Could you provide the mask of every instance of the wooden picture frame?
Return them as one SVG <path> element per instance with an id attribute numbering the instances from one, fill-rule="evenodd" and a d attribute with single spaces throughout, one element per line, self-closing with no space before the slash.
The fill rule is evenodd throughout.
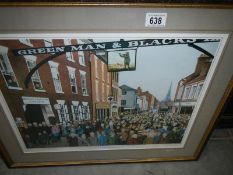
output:
<path id="1" fill-rule="evenodd" d="M 110 163 L 191 160 L 197 159 L 212 128 L 223 106 L 233 87 L 232 72 L 233 62 L 231 58 L 233 42 L 232 35 L 232 22 L 233 10 L 219 6 L 207 6 L 203 8 L 185 5 L 179 8 L 175 5 L 164 6 L 153 4 L 152 8 L 144 4 L 133 5 L 127 4 L 87 4 L 71 4 L 57 3 L 55 8 L 45 3 L 31 5 L 23 3 L 19 8 L 12 4 L 1 4 L 0 19 L 3 23 L 0 28 L 0 54 L 1 58 L 0 91 L 0 145 L 1 151 L 9 167 L 20 167 L 89 164 Z M 101 51 L 113 51 L 118 50 L 136 49 L 136 69 L 132 71 L 115 72 L 107 73 L 107 58 Z M 165 27 L 145 27 L 145 15 L 152 12 L 167 13 L 167 21 Z M 135 107 L 128 106 L 126 93 L 134 94 Z M 90 140 L 93 132 L 96 139 Z M 101 142 L 101 132 L 105 141 Z M 79 133 L 79 126 L 84 128 Z M 159 135 L 159 142 L 154 140 Z M 120 142 L 115 140 L 116 134 Z M 123 139 L 126 132 L 127 140 Z M 103 14 L 111 12 L 108 16 Z M 9 18 L 7 22 L 2 19 Z M 59 130 L 57 136 L 55 130 Z"/>

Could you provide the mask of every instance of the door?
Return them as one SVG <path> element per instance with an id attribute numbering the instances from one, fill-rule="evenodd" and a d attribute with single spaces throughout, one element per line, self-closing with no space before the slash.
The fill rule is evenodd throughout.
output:
<path id="1" fill-rule="evenodd" d="M 45 121 L 44 118 L 41 107 L 39 104 L 28 104 L 26 105 L 25 116 L 27 123 L 31 123 L 35 122 L 40 123 Z"/>

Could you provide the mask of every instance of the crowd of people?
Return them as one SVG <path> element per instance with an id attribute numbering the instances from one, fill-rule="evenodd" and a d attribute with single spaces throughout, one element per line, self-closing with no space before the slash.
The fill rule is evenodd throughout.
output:
<path id="1" fill-rule="evenodd" d="M 66 146 L 94 146 L 117 145 L 147 144 L 180 143 L 182 139 L 191 115 L 187 114 L 156 113 L 150 112 L 143 112 L 145 113 L 135 114 L 125 113 L 117 117 L 113 118 L 106 117 L 104 121 L 100 121 L 98 120 L 93 122 L 89 121 L 79 121 L 63 123 L 57 123 L 53 125 L 48 125 L 44 122 L 40 123 L 36 123 L 36 122 L 24 124 L 24 127 L 19 128 L 24 139 L 25 143 L 28 148 L 43 147 L 51 145 L 55 146 L 64 141 Z"/>

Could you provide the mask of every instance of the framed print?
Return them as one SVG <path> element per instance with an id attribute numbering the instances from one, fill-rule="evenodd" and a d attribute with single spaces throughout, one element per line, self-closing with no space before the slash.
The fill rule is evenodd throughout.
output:
<path id="1" fill-rule="evenodd" d="M 104 163 L 181 160 L 192 160 L 197 158 L 204 143 L 232 87 L 232 69 L 231 48 L 232 44 L 231 33 L 226 31 L 217 31 L 217 27 L 209 31 L 200 30 L 196 31 L 160 31 L 154 32 L 145 30 L 140 32 L 119 31 L 97 32 L 98 24 L 92 29 L 97 31 L 81 32 L 81 27 L 77 32 L 65 31 L 60 31 L 12 32 L 1 32 L 0 38 L 0 126 L 1 150 L 9 164 L 13 167 Z M 82 7 L 77 14 L 82 15 Z M 43 26 L 47 29 L 54 26 Z M 48 9 L 41 8 L 46 13 Z M 48 23 L 47 19 L 41 23 Z M 51 19 L 57 17 L 52 15 Z M 30 18 L 30 23 L 34 20 Z M 68 25 L 73 26 L 68 21 Z"/>

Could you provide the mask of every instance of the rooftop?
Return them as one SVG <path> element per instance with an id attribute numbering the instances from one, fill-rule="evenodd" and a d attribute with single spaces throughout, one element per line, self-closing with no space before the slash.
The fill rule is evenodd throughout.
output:
<path id="1" fill-rule="evenodd" d="M 121 84 L 120 89 L 128 91 L 136 91 L 136 89 L 135 89 L 124 84 L 125 85 L 122 85 Z"/>

